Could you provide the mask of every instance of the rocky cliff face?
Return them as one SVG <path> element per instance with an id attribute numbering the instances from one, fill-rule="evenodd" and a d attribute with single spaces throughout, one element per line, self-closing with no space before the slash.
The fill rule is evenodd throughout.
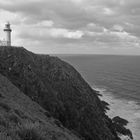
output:
<path id="1" fill-rule="evenodd" d="M 47 55 L 37 55 L 32 53 L 28 51 L 23 48 L 0 47 L 0 73 L 7 77 L 10 81 L 26 95 L 50 113 L 50 114 L 46 113 L 46 116 L 52 116 L 57 119 L 67 128 L 80 137 L 87 140 L 118 140 L 116 129 L 111 119 L 106 116 L 105 113 L 106 107 L 105 103 L 100 101 L 98 97 L 96 92 L 88 85 L 77 71 L 70 65 L 62 61 L 56 57 L 51 57 Z"/>

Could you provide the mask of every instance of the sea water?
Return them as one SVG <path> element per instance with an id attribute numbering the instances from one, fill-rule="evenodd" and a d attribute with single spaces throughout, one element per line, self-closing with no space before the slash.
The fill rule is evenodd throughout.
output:
<path id="1" fill-rule="evenodd" d="M 73 65 L 81 74 L 88 83 L 94 88 L 98 90 L 99 90 L 102 95 L 101 99 L 107 101 L 110 105 L 110 110 L 106 113 L 112 118 L 118 116 L 122 117 L 128 120 L 129 122 L 128 126 L 126 127 L 130 128 L 133 134 L 134 140 L 140 140 L 140 56 L 125 56 L 103 55 L 61 55 L 59 57 Z"/>

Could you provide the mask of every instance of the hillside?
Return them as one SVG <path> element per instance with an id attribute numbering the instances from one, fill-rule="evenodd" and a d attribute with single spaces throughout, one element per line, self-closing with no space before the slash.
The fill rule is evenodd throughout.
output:
<path id="1" fill-rule="evenodd" d="M 51 116 L 49 116 L 49 113 L 42 108 L 36 103 L 31 100 L 30 98 L 25 95 L 11 83 L 8 79 L 1 75 L 0 76 L 0 140 L 57 140 L 55 139 L 62 140 L 80 140 L 76 136 L 66 129 L 61 125 L 58 120 L 54 120 Z M 46 117 L 45 113 L 46 114 L 50 117 Z"/>
<path id="2" fill-rule="evenodd" d="M 60 121 L 64 126 L 77 135 L 82 136 L 86 140 L 119 140 L 117 133 L 120 133 L 131 136 L 131 132 L 123 127 L 123 125 L 119 125 L 115 123 L 109 118 L 105 114 L 107 107 L 105 102 L 99 100 L 97 92 L 92 89 L 75 69 L 70 65 L 56 57 L 52 57 L 48 55 L 38 55 L 28 51 L 24 48 L 4 47 L 0 47 L 0 73 L 9 79 L 17 88 L 31 99 L 37 103 L 46 110 L 50 114 L 46 113 L 46 116 L 52 116 Z"/>

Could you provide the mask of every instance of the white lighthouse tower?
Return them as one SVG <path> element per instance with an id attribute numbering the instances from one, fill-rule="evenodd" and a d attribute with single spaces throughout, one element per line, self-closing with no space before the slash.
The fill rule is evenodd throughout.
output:
<path id="1" fill-rule="evenodd" d="M 5 25 L 4 31 L 5 33 L 6 39 L 5 37 L 6 41 L 5 39 L 6 43 L 6 46 L 11 46 L 11 33 L 12 31 L 10 27 L 10 23 L 8 21 Z"/>

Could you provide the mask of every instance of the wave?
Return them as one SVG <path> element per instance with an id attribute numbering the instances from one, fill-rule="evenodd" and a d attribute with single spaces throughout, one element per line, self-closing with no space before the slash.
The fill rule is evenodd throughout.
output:
<path id="1" fill-rule="evenodd" d="M 109 108 L 111 109 L 107 111 L 107 115 L 108 115 L 112 118 L 116 116 L 119 116 L 129 121 L 128 125 L 126 127 L 130 129 L 131 130 L 133 134 L 134 140 L 139 140 L 140 136 L 139 129 L 140 131 L 140 106 L 136 101 L 132 100 L 124 99 L 125 98 L 120 99 L 122 98 L 117 98 L 117 97 L 113 95 L 113 92 L 109 92 L 105 87 L 101 88 L 94 85 L 93 88 L 94 89 L 98 91 L 99 91 L 99 92 L 102 96 L 99 97 L 100 99 L 105 101 L 109 103 Z M 125 137 L 120 137 L 124 140 L 127 140 L 127 138 Z"/>

